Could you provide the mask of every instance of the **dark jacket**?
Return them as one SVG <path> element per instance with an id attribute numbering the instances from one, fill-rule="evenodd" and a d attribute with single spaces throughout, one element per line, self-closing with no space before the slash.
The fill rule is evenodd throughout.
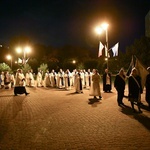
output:
<path id="1" fill-rule="evenodd" d="M 123 76 L 123 78 L 119 74 L 117 74 L 114 81 L 114 86 L 116 88 L 117 91 L 124 91 L 125 90 L 125 76 Z M 123 78 L 124 78 L 124 79 Z"/>
<path id="2" fill-rule="evenodd" d="M 150 105 L 150 74 L 148 74 L 146 78 L 146 100 Z"/>
<path id="3" fill-rule="evenodd" d="M 133 78 L 131 75 L 128 80 L 129 92 L 129 96 L 130 98 L 134 98 L 138 99 L 139 95 L 140 92 L 140 94 L 143 93 L 142 87 L 141 84 L 141 77 L 139 76 L 137 76 Z M 134 79 L 134 78 L 138 81 L 136 82 Z M 136 83 L 138 82 L 138 84 Z"/>

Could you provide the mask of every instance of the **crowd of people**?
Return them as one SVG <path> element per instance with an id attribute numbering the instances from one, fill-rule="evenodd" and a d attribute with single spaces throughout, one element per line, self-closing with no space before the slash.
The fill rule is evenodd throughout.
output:
<path id="1" fill-rule="evenodd" d="M 74 69 L 71 73 L 69 69 L 65 70 L 64 72 L 62 68 L 57 72 L 53 69 L 50 73 L 48 69 L 44 74 L 41 70 L 38 70 L 38 72 L 36 76 L 34 75 L 32 70 L 29 70 L 24 76 L 22 69 L 18 69 L 15 75 L 11 73 L 10 75 L 8 71 L 4 72 L 1 72 L 0 77 L 0 88 L 4 88 L 6 89 L 10 88 L 14 88 L 14 95 L 16 96 L 19 94 L 23 94 L 27 95 L 29 94 L 26 90 L 26 86 L 29 87 L 47 87 L 58 88 L 68 90 L 72 90 L 70 89 L 74 88 L 76 93 L 83 93 L 83 89 L 89 89 L 89 95 L 94 97 L 92 98 L 101 100 L 102 98 L 100 85 L 101 81 L 101 75 L 99 74 L 97 69 L 93 69 L 92 72 L 89 68 L 87 71 L 84 69 L 82 70 L 78 69 Z M 121 69 L 119 72 L 115 77 L 114 84 L 115 89 L 116 87 L 117 95 L 117 100 L 118 106 L 120 106 L 124 105 L 123 100 L 126 81 L 128 78 L 128 96 L 130 103 L 131 101 L 131 106 L 134 112 L 135 112 L 134 104 L 137 103 L 138 109 L 141 114 L 142 112 L 140 108 L 141 102 L 141 95 L 143 91 L 141 84 L 141 77 L 139 76 L 136 68 L 133 68 L 129 77 L 127 78 L 125 74 L 124 69 Z M 109 69 L 105 69 L 105 71 L 102 77 L 103 85 L 103 90 L 104 92 L 111 93 L 112 87 L 112 78 L 111 73 L 107 70 Z M 149 73 L 146 78 L 146 86 L 145 84 L 146 90 L 146 101 L 150 109 L 150 67 L 147 68 L 147 69 Z"/>

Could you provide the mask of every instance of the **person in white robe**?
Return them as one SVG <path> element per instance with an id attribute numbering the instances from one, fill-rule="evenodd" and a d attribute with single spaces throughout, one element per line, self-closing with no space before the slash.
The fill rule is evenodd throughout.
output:
<path id="1" fill-rule="evenodd" d="M 25 84 L 26 86 L 25 81 L 25 77 L 22 70 L 20 69 L 18 69 L 15 77 L 16 79 L 14 90 L 14 95 L 17 96 L 19 94 L 23 94 L 27 95 L 30 94 L 26 91 Z"/>
<path id="2" fill-rule="evenodd" d="M 77 72 L 77 70 L 75 68 L 72 73 L 72 77 L 71 84 L 74 88 L 75 85 L 75 79 Z"/>
<path id="3" fill-rule="evenodd" d="M 99 99 L 103 98 L 101 96 L 101 91 L 100 86 L 101 76 L 99 74 L 97 69 L 93 69 L 92 81 L 89 94 L 90 96 L 94 96 L 94 100 L 95 98 L 96 100 L 98 95 Z"/>
<path id="4" fill-rule="evenodd" d="M 67 69 L 64 75 L 65 83 L 65 89 L 67 90 L 71 90 L 71 81 L 72 75 L 70 71 L 68 70 L 70 69 Z"/>
<path id="5" fill-rule="evenodd" d="M 29 85 L 30 87 L 34 87 L 35 86 L 35 82 L 33 74 L 33 71 L 32 68 L 29 72 Z"/>
<path id="6" fill-rule="evenodd" d="M 64 71 L 61 69 L 60 69 L 57 75 L 57 87 L 60 88 L 64 88 L 65 81 L 64 80 Z"/>
<path id="7" fill-rule="evenodd" d="M 43 82 L 42 75 L 42 71 L 40 69 L 37 74 L 37 87 L 43 87 Z"/>
<path id="8" fill-rule="evenodd" d="M 86 89 L 90 89 L 91 84 L 92 80 L 92 73 L 90 69 L 87 70 L 89 71 L 87 71 L 85 76 L 86 84 Z"/>
<path id="9" fill-rule="evenodd" d="M 83 76 L 81 74 L 81 70 L 78 70 L 78 72 L 75 77 L 75 92 L 78 93 L 83 93 L 83 88 L 82 83 L 83 77 L 82 79 Z"/>
<path id="10" fill-rule="evenodd" d="M 53 68 L 50 74 L 51 84 L 52 87 L 57 87 L 57 74 Z"/>
<path id="11" fill-rule="evenodd" d="M 1 88 L 4 88 L 4 72 L 2 70 L 1 75 Z"/>
<path id="12" fill-rule="evenodd" d="M 15 78 L 13 73 L 11 73 L 10 76 L 10 81 L 11 79 L 10 83 L 10 87 L 13 88 L 15 84 Z"/>
<path id="13" fill-rule="evenodd" d="M 51 85 L 50 74 L 48 70 L 47 70 L 45 74 L 44 80 L 45 86 L 46 87 L 50 87 Z"/>
<path id="14" fill-rule="evenodd" d="M 26 84 L 26 86 L 29 86 L 30 78 L 29 79 L 29 74 L 30 70 L 29 69 L 25 76 Z"/>
<path id="15" fill-rule="evenodd" d="M 82 83 L 83 88 L 86 88 L 86 75 L 87 73 L 85 69 L 83 69 L 82 74 L 83 77 L 81 78 L 83 78 Z"/>

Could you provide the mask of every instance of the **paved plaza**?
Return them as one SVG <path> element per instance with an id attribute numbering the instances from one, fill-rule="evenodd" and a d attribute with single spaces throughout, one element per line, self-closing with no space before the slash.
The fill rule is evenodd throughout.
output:
<path id="1" fill-rule="evenodd" d="M 93 97 L 89 97 L 89 90 L 84 89 L 82 94 L 76 94 L 74 89 L 67 91 L 62 89 L 46 88 L 27 88 L 27 91 L 31 93 L 27 96 L 23 95 L 15 96 L 13 94 L 13 89 L 4 90 L 4 89 L 0 90 L 0 150 L 150 150 L 150 112 L 147 108 L 147 104 L 144 97 L 145 93 L 142 94 L 142 103 L 144 104 L 142 107 L 142 114 L 132 112 L 130 104 L 127 98 L 123 100 L 126 106 L 122 107 L 118 107 L 116 100 L 116 92 L 114 88 L 112 93 L 102 93 L 102 100 L 98 101 L 94 101 Z M 127 89 L 124 93 L 127 94 Z"/>

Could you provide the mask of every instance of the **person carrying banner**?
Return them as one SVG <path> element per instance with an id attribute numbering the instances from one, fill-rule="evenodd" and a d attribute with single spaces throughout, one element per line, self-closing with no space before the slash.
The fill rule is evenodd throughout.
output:
<path id="1" fill-rule="evenodd" d="M 124 105 L 123 100 L 125 87 L 126 75 L 125 77 L 124 69 L 121 68 L 119 72 L 116 76 L 114 82 L 114 87 L 116 88 L 117 92 L 117 100 L 118 106 Z"/>
<path id="2" fill-rule="evenodd" d="M 140 108 L 141 102 L 141 95 L 143 92 L 141 82 L 141 77 L 139 76 L 136 68 L 133 68 L 131 72 L 131 76 L 130 74 L 128 81 L 129 94 L 128 95 L 130 103 L 131 101 L 131 105 L 134 113 L 135 112 L 136 112 L 134 108 L 134 105 L 136 102 L 138 107 L 139 113 L 143 113 L 142 112 Z"/>

